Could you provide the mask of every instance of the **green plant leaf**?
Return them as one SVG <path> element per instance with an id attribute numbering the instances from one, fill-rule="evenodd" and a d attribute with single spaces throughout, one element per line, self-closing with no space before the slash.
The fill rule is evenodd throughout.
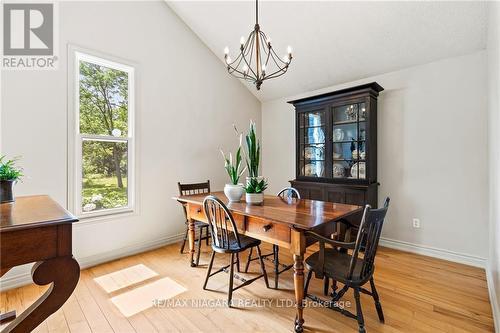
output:
<path id="1" fill-rule="evenodd" d="M 15 181 L 19 180 L 24 176 L 22 170 L 24 170 L 20 167 L 16 167 L 16 163 L 19 158 L 15 158 L 11 160 L 4 161 L 6 157 L 5 154 L 4 156 L 0 156 L 0 180 L 11 181 Z"/>

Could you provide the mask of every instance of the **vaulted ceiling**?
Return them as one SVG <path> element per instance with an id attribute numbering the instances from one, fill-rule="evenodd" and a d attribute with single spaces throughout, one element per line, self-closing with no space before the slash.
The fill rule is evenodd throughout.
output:
<path id="1" fill-rule="evenodd" d="M 285 54 L 287 45 L 292 45 L 294 57 L 288 73 L 277 79 L 265 81 L 260 91 L 256 91 L 254 86 L 248 85 L 249 89 L 262 101 L 288 96 L 395 70 L 477 51 L 486 48 L 486 12 L 487 6 L 485 2 L 376 2 L 365 2 L 265 1 L 260 3 L 259 22 L 263 31 L 272 38 L 275 49 Z M 255 23 L 255 3 L 251 1 L 176 1 L 167 3 L 223 62 L 223 48 L 228 45 L 233 54 L 238 49 L 240 37 L 248 35 Z"/>

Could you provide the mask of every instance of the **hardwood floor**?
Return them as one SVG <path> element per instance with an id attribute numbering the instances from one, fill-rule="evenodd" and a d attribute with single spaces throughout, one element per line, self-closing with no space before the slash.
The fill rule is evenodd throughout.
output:
<path id="1" fill-rule="evenodd" d="M 265 307 L 218 308 L 208 307 L 183 307 L 182 301 L 227 300 L 228 275 L 223 273 L 212 276 L 207 286 L 214 291 L 202 290 L 209 255 L 208 249 L 204 244 L 199 268 L 188 267 L 188 254 L 180 255 L 176 244 L 83 270 L 76 290 L 63 307 L 39 326 L 36 332 L 114 332 L 118 333 L 139 332 L 292 332 L 294 315 L 292 271 L 287 272 L 280 277 L 280 290 L 266 289 L 263 279 L 235 292 L 233 298 L 237 300 L 255 301 L 266 300 Z M 381 248 L 377 256 L 375 279 L 385 314 L 386 324 L 379 323 L 372 299 L 366 295 L 362 296 L 367 332 L 494 332 L 493 322 L 484 270 L 468 266 L 385 248 Z M 126 318 L 109 299 L 168 276 L 188 290 L 175 297 L 178 307 L 168 306 L 153 307 Z M 357 332 L 357 322 L 329 309 L 309 307 L 305 309 L 305 332 Z M 31 304 L 46 288 L 31 285 L 1 293 L 0 302 L 0 312 L 15 309 L 20 312 Z M 142 264 L 159 274 L 144 281 L 126 286 L 133 281 L 141 280 L 140 273 L 120 274 L 112 278 L 121 289 L 108 293 L 96 283 L 94 279 L 138 264 Z M 321 296 L 322 282 L 314 278 L 309 291 Z M 214 267 L 227 264 L 228 256 L 217 255 Z M 291 262 L 291 257 L 284 248 L 280 253 L 283 262 Z M 256 260 L 249 268 L 255 275 L 260 271 Z M 271 278 L 272 269 L 270 263 L 265 265 Z M 352 292 L 345 298 L 354 304 Z M 271 246 L 265 246 L 264 254 L 271 250 Z M 163 292 L 158 290 L 158 298 Z"/>

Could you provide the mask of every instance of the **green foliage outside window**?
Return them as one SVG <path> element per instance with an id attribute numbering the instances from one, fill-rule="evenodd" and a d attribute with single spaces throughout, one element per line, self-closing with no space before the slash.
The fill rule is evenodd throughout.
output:
<path id="1" fill-rule="evenodd" d="M 83 178 L 82 191 L 82 207 L 84 211 L 89 211 L 127 206 L 127 175 L 128 171 L 127 154 L 127 142 L 118 140 L 121 138 L 126 138 L 128 134 L 128 73 L 118 70 L 87 62 L 81 60 L 79 68 L 79 111 L 80 134 L 85 135 L 116 137 L 117 141 L 85 139 L 82 144 L 82 174 Z"/>

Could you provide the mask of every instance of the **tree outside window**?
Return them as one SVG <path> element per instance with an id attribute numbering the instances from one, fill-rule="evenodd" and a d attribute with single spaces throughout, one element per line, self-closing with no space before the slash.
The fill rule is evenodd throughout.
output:
<path id="1" fill-rule="evenodd" d="M 80 155 L 80 170 L 76 170 L 81 174 L 81 186 L 80 205 L 82 213 L 87 213 L 112 209 L 117 210 L 130 207 L 130 153 L 132 136 L 129 129 L 131 115 L 130 102 L 132 70 L 119 64 L 115 67 L 110 62 L 80 55 L 78 63 L 78 92 Z"/>

